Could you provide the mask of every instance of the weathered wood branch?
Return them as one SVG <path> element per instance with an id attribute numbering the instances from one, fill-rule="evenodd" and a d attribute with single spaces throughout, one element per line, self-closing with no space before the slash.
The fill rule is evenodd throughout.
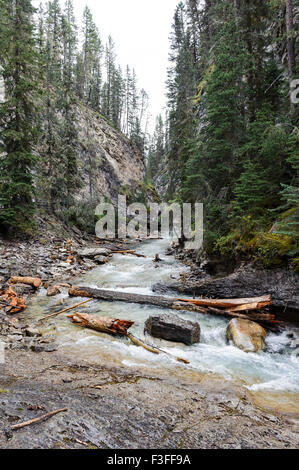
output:
<path id="1" fill-rule="evenodd" d="M 67 408 L 63 408 L 55 411 L 50 412 L 39 417 L 28 421 L 11 426 L 10 430 L 17 430 L 36 423 L 43 421 L 52 417 L 60 413 L 68 411 L 68 409 Z"/>
<path id="2" fill-rule="evenodd" d="M 40 322 L 48 319 L 59 315 L 63 313 L 67 312 L 76 308 L 93 300 L 93 298 L 91 298 L 89 299 L 79 303 L 72 306 L 59 311 L 59 312 L 54 313 L 46 316 L 38 320 L 38 322 Z"/>
<path id="3" fill-rule="evenodd" d="M 69 295 L 72 297 L 91 297 L 95 299 L 107 301 L 123 301 L 129 303 L 137 303 L 141 304 L 154 305 L 159 307 L 170 308 L 173 303 L 176 300 L 174 299 L 157 296 L 151 296 L 135 294 L 113 291 L 98 289 L 91 288 L 87 287 L 73 287 L 69 289 Z"/>

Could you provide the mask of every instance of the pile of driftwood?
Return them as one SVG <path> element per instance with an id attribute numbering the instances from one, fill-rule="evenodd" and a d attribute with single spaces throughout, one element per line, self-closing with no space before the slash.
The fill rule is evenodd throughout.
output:
<path id="1" fill-rule="evenodd" d="M 3 308 L 6 313 L 11 314 L 15 314 L 27 309 L 26 302 L 23 298 L 19 297 L 13 288 L 13 284 L 22 284 L 29 285 L 35 288 L 39 288 L 42 282 L 40 278 L 23 277 L 19 277 L 15 276 L 10 278 L 9 285 L 6 285 L 0 288 L 0 309 Z"/>
<path id="2" fill-rule="evenodd" d="M 130 303 L 146 304 L 175 310 L 190 311 L 206 314 L 221 315 L 221 316 L 251 320 L 261 324 L 270 329 L 280 323 L 275 319 L 275 315 L 269 312 L 266 308 L 272 304 L 272 296 L 268 295 L 256 298 L 238 299 L 222 299 L 218 300 L 208 299 L 196 299 L 170 298 L 158 296 L 151 296 L 111 291 L 99 289 L 94 289 L 86 287 L 72 287 L 69 291 L 69 295 L 73 297 L 85 297 L 108 301 L 122 301 Z"/>
<path id="3" fill-rule="evenodd" d="M 20 312 L 26 309 L 26 304 L 25 300 L 18 296 L 11 286 L 9 286 L 6 288 L 0 289 L 0 309 L 3 308 L 6 314 L 15 314 Z"/>

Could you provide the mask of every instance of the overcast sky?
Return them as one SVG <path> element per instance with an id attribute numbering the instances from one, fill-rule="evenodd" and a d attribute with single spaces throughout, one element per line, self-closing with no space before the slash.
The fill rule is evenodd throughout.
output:
<path id="1" fill-rule="evenodd" d="M 144 88 L 150 96 L 151 111 L 154 118 L 166 105 L 165 92 L 165 85 L 169 46 L 169 36 L 175 8 L 179 0 L 77 0 L 73 0 L 77 16 L 81 17 L 85 5 L 89 6 L 103 39 L 111 35 L 115 42 L 119 63 L 124 67 L 128 64 L 136 69 L 140 89 Z"/>
<path id="2" fill-rule="evenodd" d="M 165 91 L 166 72 L 168 61 L 169 43 L 168 39 L 170 34 L 172 21 L 176 5 L 180 0 L 73 0 L 77 18 L 81 19 L 84 8 L 87 4 L 93 15 L 95 22 L 99 29 L 102 38 L 105 42 L 110 33 L 115 42 L 118 62 L 125 70 L 127 64 L 136 69 L 139 87 L 145 89 L 150 96 L 151 112 L 154 117 L 162 111 L 166 104 Z M 33 3 L 38 4 L 38 0 Z"/>

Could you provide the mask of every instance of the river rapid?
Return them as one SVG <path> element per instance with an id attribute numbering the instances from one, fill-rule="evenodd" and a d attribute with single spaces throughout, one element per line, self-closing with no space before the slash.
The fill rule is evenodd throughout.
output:
<path id="1" fill-rule="evenodd" d="M 189 312 L 175 312 L 183 318 L 199 322 L 201 329 L 201 343 L 189 346 L 144 336 L 144 323 L 150 315 L 165 314 L 167 310 L 149 306 L 116 302 L 104 302 L 96 300 L 82 307 L 81 311 L 92 314 L 135 321 L 130 331 L 136 336 L 175 355 L 190 360 L 190 365 L 180 364 L 166 355 L 155 355 L 130 343 L 129 339 L 116 337 L 81 328 L 71 323 L 66 313 L 43 323 L 41 331 L 47 337 L 54 339 L 60 351 L 96 363 L 116 367 L 124 367 L 158 375 L 176 377 L 187 381 L 200 382 L 203 377 L 219 377 L 243 386 L 257 404 L 283 412 L 299 412 L 299 357 L 296 353 L 296 341 L 299 349 L 299 330 L 290 325 L 279 335 L 268 333 L 265 352 L 248 354 L 227 343 L 225 335 L 228 320 L 213 316 Z M 83 276 L 73 280 L 73 285 L 86 286 L 126 292 L 155 295 L 152 291 L 152 285 L 158 282 L 169 282 L 173 276 L 178 276 L 189 268 L 175 260 L 174 256 L 165 256 L 165 251 L 169 244 L 169 240 L 155 240 L 144 243 L 138 247 L 138 252 L 144 254 L 147 258 L 139 258 L 129 255 L 114 255 L 109 263 L 92 270 Z M 24 315 L 24 321 L 33 323 L 44 315 L 53 312 L 60 299 L 67 298 L 62 308 L 78 303 L 80 299 L 69 299 L 66 291 L 55 298 L 46 297 L 46 292 L 43 288 L 30 304 Z M 157 266 L 152 261 L 157 252 L 164 261 Z"/>

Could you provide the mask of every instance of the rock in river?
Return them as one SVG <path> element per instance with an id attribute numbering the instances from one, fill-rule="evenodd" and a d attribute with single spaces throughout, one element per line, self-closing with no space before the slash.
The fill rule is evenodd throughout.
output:
<path id="1" fill-rule="evenodd" d="M 226 331 L 226 335 L 228 340 L 232 340 L 235 346 L 242 350 L 246 352 L 257 352 L 265 349 L 265 341 L 267 333 L 266 333 L 265 329 L 256 323 L 249 320 L 237 319 L 233 319 L 229 324 Z"/>
<path id="2" fill-rule="evenodd" d="M 164 339 L 170 341 L 179 342 L 183 343 L 187 345 L 191 345 L 200 341 L 200 326 L 198 323 L 184 320 L 176 315 L 165 314 L 167 315 L 153 316 L 148 319 L 145 326 L 147 332 L 154 337 Z"/>
<path id="3" fill-rule="evenodd" d="M 47 296 L 49 297 L 53 297 L 57 295 L 62 292 L 59 290 L 59 286 L 50 286 L 49 288 L 48 286 L 47 292 Z"/>
<path id="4" fill-rule="evenodd" d="M 109 260 L 110 259 L 106 256 L 96 256 L 94 259 L 94 261 L 98 264 L 102 265 L 107 263 Z"/>

